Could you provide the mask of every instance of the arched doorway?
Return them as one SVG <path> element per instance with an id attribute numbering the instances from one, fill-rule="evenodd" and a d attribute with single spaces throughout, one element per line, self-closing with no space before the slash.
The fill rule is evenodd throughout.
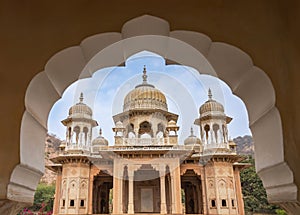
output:
<path id="1" fill-rule="evenodd" d="M 145 122 L 140 123 L 139 128 L 139 137 L 144 138 L 152 138 L 153 136 L 153 132 L 152 127 L 150 123 L 146 121 L 143 121 Z"/>
<path id="2" fill-rule="evenodd" d="M 98 69 L 113 65 L 120 65 L 128 56 L 141 50 L 149 50 L 160 54 L 170 61 L 191 66 L 210 75 L 216 75 L 223 80 L 232 88 L 234 93 L 243 99 L 247 107 L 250 120 L 250 125 L 255 141 L 257 166 L 257 170 L 264 183 L 270 200 L 274 202 L 296 202 L 298 190 L 294 182 L 294 175 L 284 158 L 282 129 L 280 115 L 275 105 L 275 93 L 271 82 L 262 70 L 254 66 L 250 57 L 240 50 L 228 44 L 213 42 L 205 35 L 199 33 L 186 31 L 170 31 L 168 23 L 164 20 L 149 16 L 143 16 L 125 24 L 121 35 L 112 34 L 98 35 L 98 37 L 88 38 L 82 42 L 81 46 L 66 49 L 53 56 L 48 62 L 44 71 L 34 77 L 27 90 L 25 100 L 26 107 L 21 124 L 20 142 L 20 164 L 16 166 L 12 173 L 7 191 L 8 199 L 15 201 L 24 201 L 24 195 L 28 196 L 31 201 L 37 184 L 43 172 L 43 141 L 46 131 L 47 116 L 53 104 L 61 95 L 67 86 L 79 78 L 89 77 Z M 145 25 L 154 20 L 156 24 L 151 34 L 161 36 L 149 36 L 131 37 L 135 36 L 149 34 L 138 28 L 141 23 Z M 105 57 L 104 52 L 109 50 L 116 58 Z M 12 194 L 21 188 L 23 194 L 18 197 Z M 272 177 L 279 171 L 283 173 L 281 178 Z M 25 175 L 31 175 L 22 181 L 18 180 Z M 112 44 L 122 39 L 126 39 L 121 43 Z M 200 45 L 195 45 L 194 41 L 201 41 Z M 105 43 L 98 38 L 106 38 Z M 33 128 L 35 132 L 33 136 L 31 131 Z M 38 156 L 30 156 L 33 152 Z M 42 84 L 44 90 L 39 90 Z M 85 47 L 84 52 L 80 47 Z M 175 42 L 177 46 L 172 46 Z"/>
<path id="3" fill-rule="evenodd" d="M 160 213 L 160 179 L 159 172 L 154 169 L 150 164 L 144 164 L 138 170 L 134 172 L 134 212 L 137 213 Z"/>
<path id="4" fill-rule="evenodd" d="M 101 171 L 100 172 L 100 173 L 95 176 L 94 175 L 93 186 L 93 203 L 92 201 L 93 209 L 93 213 L 96 214 L 107 214 L 111 213 L 111 205 L 110 198 L 111 190 L 113 187 L 113 177 L 105 172 Z"/>
<path id="5" fill-rule="evenodd" d="M 203 208 L 202 191 L 201 180 L 197 174 L 191 169 L 188 169 L 181 177 L 181 187 L 184 191 L 184 195 L 185 199 L 184 198 L 185 212 L 187 214 L 203 214 Z"/>

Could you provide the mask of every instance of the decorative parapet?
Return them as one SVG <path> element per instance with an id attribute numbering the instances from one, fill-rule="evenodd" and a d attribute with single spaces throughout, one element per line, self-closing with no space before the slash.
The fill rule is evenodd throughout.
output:
<path id="1" fill-rule="evenodd" d="M 227 154 L 236 155 L 236 149 L 234 148 L 230 148 L 228 144 L 226 143 L 218 144 L 215 143 L 211 144 L 205 144 L 203 147 L 203 155 L 207 155 L 220 154 Z"/>
<path id="2" fill-rule="evenodd" d="M 126 138 L 118 139 L 118 144 L 116 141 L 116 145 L 121 146 L 153 146 L 158 145 L 156 146 L 163 145 L 173 145 L 178 143 L 176 141 L 176 143 L 170 139 L 170 137 L 163 138 L 163 137 L 161 138 Z"/>
<path id="3" fill-rule="evenodd" d="M 218 143 L 212 143 L 208 144 L 204 144 L 204 150 L 209 149 L 218 149 L 220 148 L 225 149 L 229 149 L 229 145 L 226 143 L 216 144 Z"/>
<path id="4" fill-rule="evenodd" d="M 90 147 L 89 146 L 81 145 L 77 145 L 73 144 L 75 145 L 67 145 L 65 149 L 66 152 L 75 150 L 76 151 L 80 150 L 83 151 L 90 151 Z"/>

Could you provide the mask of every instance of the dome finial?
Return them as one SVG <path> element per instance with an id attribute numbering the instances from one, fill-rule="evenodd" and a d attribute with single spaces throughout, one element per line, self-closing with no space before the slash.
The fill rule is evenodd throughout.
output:
<path id="1" fill-rule="evenodd" d="M 212 93 L 210 87 L 208 91 L 208 96 L 209 100 L 212 100 Z"/>
<path id="2" fill-rule="evenodd" d="M 147 84 L 147 76 L 146 72 L 147 74 L 146 67 L 144 64 L 143 74 L 142 78 L 143 76 L 143 84 Z"/>
<path id="3" fill-rule="evenodd" d="M 190 130 L 191 134 L 190 136 L 194 136 L 194 133 L 193 128 L 192 126 Z"/>
<path id="4" fill-rule="evenodd" d="M 80 103 L 82 103 L 84 98 L 83 97 L 83 93 L 81 92 L 79 100 L 80 100 Z"/>
<path id="5" fill-rule="evenodd" d="M 102 136 L 102 128 L 100 128 L 99 131 L 99 135 Z"/>

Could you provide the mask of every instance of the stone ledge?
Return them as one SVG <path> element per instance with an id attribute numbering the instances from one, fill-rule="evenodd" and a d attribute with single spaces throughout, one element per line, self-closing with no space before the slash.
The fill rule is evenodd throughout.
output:
<path id="1" fill-rule="evenodd" d="M 13 201 L 7 199 L 3 199 L 1 200 L 0 201 L 0 214 L 7 215 L 15 215 L 23 208 L 29 205 L 30 204 L 24 203 Z"/>
<path id="2" fill-rule="evenodd" d="M 293 174 L 286 162 L 282 162 L 268 167 L 267 167 L 257 172 L 259 176 L 263 181 L 264 186 L 268 195 L 268 200 L 273 203 L 278 203 L 290 201 L 291 202 L 297 201 L 297 194 L 298 190 L 296 184 L 295 186 Z"/>
<path id="3" fill-rule="evenodd" d="M 23 203 L 32 204 L 35 190 L 43 174 L 41 171 L 37 170 L 25 165 L 19 164 L 14 169 L 10 179 L 10 183 L 8 184 L 7 191 L 7 197 L 9 200 L 16 201 Z"/>

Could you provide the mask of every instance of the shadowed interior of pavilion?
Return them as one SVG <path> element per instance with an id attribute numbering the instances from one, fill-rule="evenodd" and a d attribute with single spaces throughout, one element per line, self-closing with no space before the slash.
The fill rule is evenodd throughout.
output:
<path id="1" fill-rule="evenodd" d="M 154 214 L 160 214 L 161 208 L 161 193 L 159 171 L 155 170 L 150 164 L 143 164 L 139 170 L 134 171 L 133 192 L 134 208 L 135 214 L 139 213 Z M 188 169 L 181 177 L 181 189 L 183 194 L 184 194 L 182 199 L 183 209 L 186 214 L 203 214 L 202 187 L 200 178 L 192 169 Z M 113 177 L 104 171 L 100 171 L 100 173 L 94 177 L 93 202 L 93 214 L 108 214 L 112 213 L 113 203 L 112 199 Z M 172 198 L 171 177 L 169 168 L 167 165 L 165 172 L 165 192 L 167 213 L 171 215 L 172 205 L 171 206 Z M 125 165 L 123 172 L 123 193 L 122 197 L 123 207 L 123 212 L 128 214 L 129 184 L 128 169 Z"/>

